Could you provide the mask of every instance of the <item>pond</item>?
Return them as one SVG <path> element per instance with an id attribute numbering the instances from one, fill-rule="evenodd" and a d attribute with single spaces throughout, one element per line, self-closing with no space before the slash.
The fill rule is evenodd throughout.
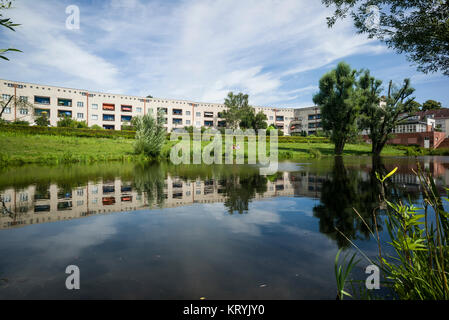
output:
<path id="1" fill-rule="evenodd" d="M 372 257 L 376 255 L 377 247 L 365 225 L 354 212 L 354 208 L 371 224 L 373 210 L 378 207 L 379 186 L 373 171 L 388 172 L 397 166 L 399 171 L 391 178 L 395 196 L 419 203 L 420 195 L 419 183 L 412 171 L 418 159 L 421 167 L 431 171 L 442 193 L 449 180 L 449 157 L 430 157 L 414 158 L 398 157 L 384 158 L 381 164 L 374 167 L 370 157 L 345 157 L 280 163 L 279 172 L 273 176 L 261 177 L 257 168 L 249 166 L 175 166 L 167 164 L 146 164 L 118 163 L 60 166 L 27 166 L 0 169 L 0 194 L 4 202 L 0 218 L 0 299 L 25 298 L 88 299 L 93 298 L 134 299 L 302 299 L 335 299 L 334 259 L 339 248 L 351 248 L 350 240 Z M 65 271 L 68 265 L 77 265 L 80 271 L 80 290 L 67 290 L 64 284 L 68 275 Z M 382 240 L 386 236 L 379 218 Z M 363 275 L 364 261 L 357 272 Z"/>

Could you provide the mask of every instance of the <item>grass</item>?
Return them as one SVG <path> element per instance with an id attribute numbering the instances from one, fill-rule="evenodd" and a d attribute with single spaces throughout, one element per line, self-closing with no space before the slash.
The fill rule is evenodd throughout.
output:
<path id="1" fill-rule="evenodd" d="M 19 132 L 8 132 L 0 131 L 0 165 L 17 165 L 33 163 L 47 163 L 51 164 L 68 163 L 87 163 L 101 161 L 131 161 L 146 159 L 133 154 L 133 139 L 119 138 L 112 139 L 108 138 L 103 138 L 26 134 Z M 334 155 L 334 147 L 332 143 L 284 142 L 279 142 L 279 160 L 317 158 Z M 370 144 L 347 144 L 343 155 L 370 155 Z M 382 155 L 406 155 L 408 150 L 395 146 L 386 146 Z M 167 141 L 162 150 L 162 158 L 168 158 L 170 154 L 170 147 L 177 142 Z M 204 147 L 209 142 L 201 142 Z"/>
<path id="2" fill-rule="evenodd" d="M 2 132 L 0 132 L 0 163 L 7 164 L 48 163 L 92 162 L 96 161 L 129 160 L 135 157 L 132 153 L 133 151 L 133 140 L 125 139 L 91 138 L 42 135 L 30 135 Z"/>
<path id="3" fill-rule="evenodd" d="M 442 199 L 435 185 L 432 175 L 428 172 L 423 172 L 418 164 L 418 169 L 415 173 L 420 183 L 422 194 L 422 208 L 399 201 L 395 202 L 389 202 L 389 194 L 380 197 L 380 201 L 387 204 L 385 224 L 387 228 L 389 238 L 387 244 L 391 250 L 387 251 L 378 236 L 377 241 L 379 251 L 377 258 L 374 263 L 379 269 L 383 279 L 383 286 L 389 290 L 389 294 L 395 299 L 412 300 L 449 300 L 449 214 L 444 208 Z M 348 275 L 353 267 L 353 258 L 349 263 L 343 262 L 349 272 L 342 273 L 343 267 L 338 265 L 339 251 L 335 262 L 338 296 L 349 295 L 344 290 Z M 363 281 L 358 281 L 362 284 L 359 291 L 364 293 L 361 299 L 383 298 L 363 287 Z M 376 174 L 383 188 L 388 177 L 394 174 L 397 168 L 383 178 Z M 360 217 L 373 235 L 379 235 L 376 222 L 374 231 L 369 228 L 367 222 Z M 376 219 L 376 213 L 373 213 L 373 218 Z M 449 201 L 448 197 L 443 200 Z M 362 255 L 367 256 L 360 251 Z"/>

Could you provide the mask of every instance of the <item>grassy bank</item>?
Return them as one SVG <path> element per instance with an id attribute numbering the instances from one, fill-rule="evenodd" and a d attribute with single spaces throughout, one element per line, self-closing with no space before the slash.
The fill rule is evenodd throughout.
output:
<path id="1" fill-rule="evenodd" d="M 114 139 L 106 138 L 66 136 L 42 135 L 0 131 L 0 164 L 5 165 L 18 165 L 32 163 L 48 163 L 52 164 L 65 163 L 109 161 L 125 161 L 146 160 L 133 154 L 133 139 L 122 138 L 118 137 Z M 333 144 L 314 141 L 312 142 L 279 142 L 279 159 L 291 159 L 312 158 L 333 155 Z M 347 144 L 343 155 L 370 155 L 370 145 L 364 144 Z M 408 151 L 396 146 L 387 146 L 382 154 L 388 156 L 395 155 L 406 155 Z M 173 142 L 167 142 L 163 151 L 163 157 L 168 157 Z"/>

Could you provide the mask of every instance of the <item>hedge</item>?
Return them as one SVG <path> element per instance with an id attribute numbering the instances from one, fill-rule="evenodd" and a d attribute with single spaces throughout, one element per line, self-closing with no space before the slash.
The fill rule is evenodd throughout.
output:
<path id="1" fill-rule="evenodd" d="M 75 128 L 61 127 L 25 126 L 27 125 L 10 125 L 0 124 L 0 131 L 4 132 L 25 134 L 40 135 L 67 136 L 83 137 L 102 138 L 118 138 L 135 139 L 135 131 L 113 130 L 100 130 Z M 278 143 L 328 143 L 329 139 L 325 137 L 319 137 L 313 136 L 309 137 L 297 136 L 278 136 Z M 168 134 L 166 139 L 170 140 L 170 134 Z M 267 133 L 267 141 L 269 141 L 269 136 Z"/>
<path id="2" fill-rule="evenodd" d="M 0 131 L 2 132 L 15 133 L 37 135 L 69 136 L 80 137 L 105 138 L 120 138 L 133 139 L 135 136 L 135 132 L 131 131 L 100 130 L 88 129 L 71 128 L 63 127 L 50 127 L 15 125 L 0 125 Z"/>

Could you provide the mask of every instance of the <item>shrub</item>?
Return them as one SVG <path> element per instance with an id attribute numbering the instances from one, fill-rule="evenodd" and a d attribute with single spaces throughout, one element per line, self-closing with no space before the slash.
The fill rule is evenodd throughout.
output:
<path id="1" fill-rule="evenodd" d="M 163 118 L 160 112 L 157 120 L 150 114 L 135 118 L 136 130 L 136 138 L 134 146 L 134 152 L 137 154 L 143 154 L 147 156 L 155 158 L 160 156 L 162 148 L 165 142 L 166 136 L 166 132 L 162 120 Z"/>
<path id="2" fill-rule="evenodd" d="M 46 115 L 47 114 L 43 114 L 36 118 L 35 123 L 38 126 L 45 126 L 45 127 L 49 125 L 51 123 Z"/>

